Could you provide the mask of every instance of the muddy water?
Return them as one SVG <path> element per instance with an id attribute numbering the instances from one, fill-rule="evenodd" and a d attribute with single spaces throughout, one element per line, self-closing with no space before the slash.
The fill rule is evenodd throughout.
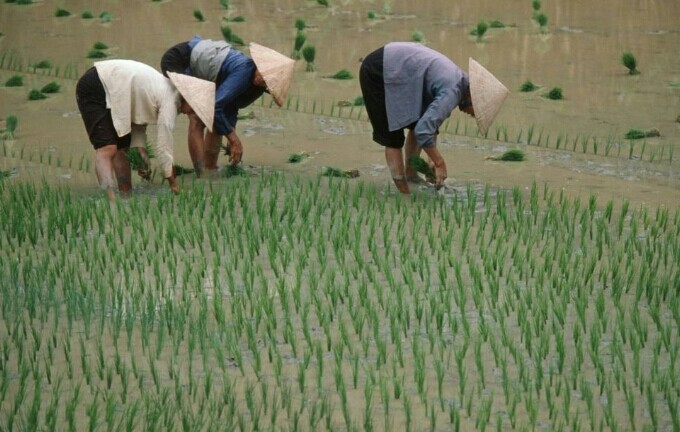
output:
<path id="1" fill-rule="evenodd" d="M 92 64 L 85 56 L 97 40 L 107 44 L 112 57 L 137 59 L 157 67 L 164 49 L 195 34 L 218 39 L 224 17 L 245 16 L 245 23 L 231 23 L 232 31 L 247 41 L 256 41 L 288 54 L 292 51 L 295 18 L 307 20 L 307 43 L 317 46 L 316 72 L 308 73 L 300 60 L 290 94 L 291 100 L 326 106 L 324 115 L 297 113 L 295 109 L 270 109 L 267 103 L 253 108 L 257 118 L 239 124 L 246 151 L 243 163 L 311 174 L 328 165 L 359 169 L 364 179 L 389 184 L 381 149 L 371 142 L 368 122 L 329 117 L 329 107 L 341 100 L 351 100 L 360 95 L 358 80 L 335 81 L 325 77 L 344 67 L 357 75 L 361 56 L 389 41 L 410 39 L 414 31 L 423 33 L 427 45 L 444 53 L 465 68 L 468 56 L 478 59 L 513 91 L 493 126 L 506 129 L 510 141 L 526 141 L 530 127 L 534 130 L 534 145 L 539 134 L 551 149 L 526 146 L 530 161 L 516 166 L 486 161 L 485 157 L 516 145 L 445 133 L 442 148 L 448 162 L 451 188 L 469 181 L 509 187 L 527 187 L 536 181 L 581 197 L 595 193 L 603 200 L 626 198 L 637 204 L 676 206 L 680 201 L 680 164 L 668 161 L 670 150 L 680 142 L 680 88 L 680 57 L 676 56 L 680 40 L 680 3 L 673 1 L 546 1 L 541 8 L 550 20 L 545 33 L 532 21 L 530 1 L 499 6 L 494 2 L 432 0 L 422 4 L 403 0 L 388 2 L 337 0 L 327 9 L 307 0 L 266 1 L 234 1 L 227 12 L 215 1 L 69 1 L 58 4 L 74 14 L 69 18 L 54 18 L 55 3 L 47 1 L 28 6 L 0 3 L 0 52 L 16 54 L 23 65 L 47 58 L 62 71 L 71 64 L 80 74 Z M 23 88 L 0 88 L 0 118 L 12 113 L 19 117 L 20 125 L 16 141 L 8 144 L 16 157 L 0 158 L 0 169 L 14 169 L 20 178 L 36 178 L 36 174 L 80 188 L 92 188 L 95 176 L 72 168 L 79 160 L 93 157 L 73 98 L 75 79 L 56 78 L 63 90 L 44 101 L 28 102 L 25 95 L 55 78 L 25 72 Z M 666 162 L 627 160 L 628 142 L 622 137 L 629 128 L 658 129 L 662 137 L 648 139 L 642 159 L 649 161 L 651 152 L 659 152 Z M 480 19 L 500 19 L 508 27 L 489 30 L 480 43 L 468 34 Z M 184 140 L 187 119 L 180 118 L 176 132 L 176 157 L 181 164 L 190 164 Z M 619 62 L 622 51 L 634 52 L 641 74 L 631 77 Z M 286 164 L 286 154 L 303 149 L 314 156 L 299 167 Z M 598 156 L 591 149 L 584 154 L 572 140 L 594 137 L 600 141 Z M 79 18 L 83 10 L 111 13 L 113 20 L 107 23 Z M 551 101 L 541 96 L 554 87 L 562 87 L 565 100 Z M 521 93 L 516 90 L 527 79 L 542 87 L 534 93 Z M 474 121 L 455 111 L 452 120 L 467 126 L 473 136 Z M 558 136 L 568 143 L 567 150 L 554 151 Z M 200 8 L 207 21 L 197 22 L 192 10 Z M 604 142 L 611 142 L 616 149 L 604 158 Z M 15 72 L 0 70 L 2 83 Z M 376 19 L 367 19 L 370 10 L 376 11 Z M 52 164 L 45 163 L 46 155 L 52 155 Z M 644 144 L 635 142 L 637 153 Z"/>

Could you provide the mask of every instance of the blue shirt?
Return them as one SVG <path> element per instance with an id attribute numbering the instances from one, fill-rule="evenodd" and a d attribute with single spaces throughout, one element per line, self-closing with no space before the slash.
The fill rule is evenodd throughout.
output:
<path id="1" fill-rule="evenodd" d="M 254 86 L 252 82 L 256 67 L 254 61 L 243 53 L 235 49 L 231 49 L 221 66 L 216 82 L 215 118 L 213 131 L 220 135 L 226 135 L 232 132 L 237 122 L 238 110 L 251 104 L 263 94 L 265 88 Z M 197 35 L 189 43 L 190 48 L 194 48 L 201 38 Z M 195 76 L 191 70 L 190 75 Z"/>
<path id="2" fill-rule="evenodd" d="M 435 145 L 435 136 L 438 129 L 464 97 L 470 87 L 468 75 L 443 54 L 417 43 L 396 42 L 387 44 L 384 50 L 383 69 L 386 107 L 389 130 L 393 131 L 405 128 L 415 123 L 414 132 L 419 147 L 430 147 Z"/>

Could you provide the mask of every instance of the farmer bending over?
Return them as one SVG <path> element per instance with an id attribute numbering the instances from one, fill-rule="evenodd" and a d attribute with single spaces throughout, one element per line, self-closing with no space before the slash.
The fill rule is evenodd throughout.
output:
<path id="1" fill-rule="evenodd" d="M 473 59 L 469 60 L 470 76 L 445 56 L 438 52 L 417 43 L 395 42 L 387 45 L 371 53 L 363 60 L 360 70 L 360 84 L 368 116 L 373 128 L 373 141 L 385 147 L 386 161 L 397 189 L 404 194 L 409 194 L 408 181 L 420 180 L 417 173 L 408 163 L 409 157 L 419 155 L 421 149 L 425 151 L 434 167 L 437 187 L 441 187 L 447 176 L 446 164 L 436 145 L 438 129 L 456 107 L 475 118 L 482 134 L 486 133 L 509 91 L 496 78 Z M 408 134 L 404 139 L 404 129 L 408 129 Z"/>
<path id="2" fill-rule="evenodd" d="M 147 124 L 157 124 L 157 138 L 154 144 L 154 152 L 164 176 L 168 180 L 173 193 L 180 191 L 173 172 L 173 131 L 175 119 L 178 113 L 203 116 L 207 121 L 211 121 L 213 113 L 214 84 L 209 82 L 181 75 L 172 74 L 169 80 L 148 65 L 130 60 L 109 60 L 95 63 L 79 80 L 76 87 L 77 104 L 90 140 L 96 151 L 95 170 L 100 186 L 107 190 L 108 200 L 115 201 L 114 176 L 121 194 L 128 195 L 131 189 L 131 170 L 127 155 L 130 146 L 138 147 L 148 167 L 149 161 L 145 146 Z M 139 174 L 147 179 L 151 172 L 140 170 Z"/>
<path id="3" fill-rule="evenodd" d="M 279 107 L 284 103 L 292 77 L 295 61 L 273 50 L 254 43 L 250 43 L 250 52 L 252 59 L 223 41 L 214 41 L 196 36 L 190 41 L 177 44 L 166 51 L 161 60 L 161 69 L 163 73 L 174 72 L 189 75 L 216 83 L 215 112 L 214 126 L 206 123 L 196 116 L 189 114 L 188 147 L 197 176 L 201 176 L 204 170 L 216 170 L 221 144 L 221 137 L 226 135 L 228 142 L 227 151 L 231 165 L 236 165 L 242 160 L 243 146 L 235 130 L 237 121 L 238 109 L 246 107 L 259 98 L 265 91 L 271 94 Z M 203 131 L 208 125 L 208 132 Z"/>

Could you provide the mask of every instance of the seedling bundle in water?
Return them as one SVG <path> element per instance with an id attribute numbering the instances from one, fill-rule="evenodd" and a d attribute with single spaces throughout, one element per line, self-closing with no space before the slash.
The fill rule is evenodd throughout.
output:
<path id="1" fill-rule="evenodd" d="M 525 161 L 526 157 L 525 153 L 521 150 L 517 149 L 512 149 L 506 151 L 498 156 L 488 157 L 488 159 L 498 161 L 511 161 L 515 162 L 520 161 Z"/>
<path id="2" fill-rule="evenodd" d="M 640 73 L 637 69 L 637 62 L 635 57 L 632 53 L 628 52 L 624 52 L 621 57 L 621 61 L 624 66 L 629 70 L 629 75 L 636 75 Z"/>
<path id="3" fill-rule="evenodd" d="M 659 137 L 660 133 L 657 129 L 653 129 L 645 131 L 637 129 L 630 129 L 625 133 L 625 138 L 631 140 L 641 139 L 651 137 Z"/>

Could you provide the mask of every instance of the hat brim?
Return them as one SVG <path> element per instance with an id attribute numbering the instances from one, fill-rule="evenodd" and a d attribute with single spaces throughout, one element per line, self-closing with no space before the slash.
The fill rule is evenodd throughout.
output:
<path id="1" fill-rule="evenodd" d="M 172 72 L 168 72 L 168 77 L 175 87 L 208 129 L 212 133 L 214 120 L 215 98 L 215 83 L 186 75 Z"/>
<path id="2" fill-rule="evenodd" d="M 469 57 L 469 73 L 471 97 L 476 121 L 482 135 L 486 135 L 490 126 L 493 122 L 509 93 L 508 89 L 492 74 L 480 64 L 473 59 Z"/>
<path id="3" fill-rule="evenodd" d="M 288 91 L 292 81 L 295 63 L 295 61 L 286 56 L 281 54 L 274 50 L 258 44 L 251 42 L 249 46 L 251 56 L 268 89 L 276 104 L 280 107 L 285 103 Z"/>

